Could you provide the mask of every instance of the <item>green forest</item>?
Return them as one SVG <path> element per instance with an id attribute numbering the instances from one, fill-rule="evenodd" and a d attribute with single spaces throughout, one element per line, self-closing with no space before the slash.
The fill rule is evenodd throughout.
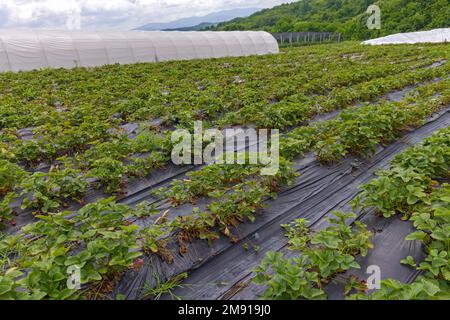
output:
<path id="1" fill-rule="evenodd" d="M 340 32 L 346 40 L 357 40 L 368 39 L 401 32 L 407 32 L 445 27 L 450 26 L 450 0 L 444 0 L 313 0 L 302 0 L 293 3 L 277 6 L 271 9 L 265 9 L 246 18 L 238 18 L 228 22 L 222 23 L 210 29 L 230 31 L 235 30 L 265 30 L 271 32 L 297 32 L 301 31 L 332 32 Z M 381 10 L 381 29 L 368 30 L 366 23 L 369 16 L 366 11 L 371 4 L 377 4 Z"/>

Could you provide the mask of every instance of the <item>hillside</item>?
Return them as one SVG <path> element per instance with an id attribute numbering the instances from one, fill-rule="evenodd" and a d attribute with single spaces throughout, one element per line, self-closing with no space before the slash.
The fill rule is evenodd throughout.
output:
<path id="1" fill-rule="evenodd" d="M 377 1 L 369 0 L 304 0 L 293 3 L 280 5 L 271 9 L 265 9 L 246 18 L 239 18 L 220 24 L 214 29 L 219 30 L 265 30 L 271 32 L 316 31 L 333 31 L 342 33 L 346 39 L 360 40 L 383 36 L 394 33 L 424 30 L 442 27 L 448 27 L 450 23 L 450 2 L 446 0 L 381 0 Z M 367 17 L 366 10 L 371 3 L 379 5 L 382 15 L 382 30 L 369 30 L 366 26 Z"/>

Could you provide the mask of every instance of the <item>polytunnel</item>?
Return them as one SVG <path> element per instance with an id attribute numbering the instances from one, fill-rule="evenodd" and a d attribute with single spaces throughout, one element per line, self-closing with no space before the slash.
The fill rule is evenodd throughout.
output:
<path id="1" fill-rule="evenodd" d="M 450 41 L 450 28 L 442 28 L 433 30 L 403 33 L 394 34 L 379 38 L 373 39 L 368 40 L 363 42 L 363 44 L 375 45 L 394 44 L 405 44 L 428 43 L 444 43 Z"/>
<path id="2" fill-rule="evenodd" d="M 215 32 L 211 31 L 201 32 L 130 31 L 126 32 L 113 31 L 107 32 L 57 31 L 36 30 L 32 31 L 18 30 L 14 31 L 5 30 L 0 32 L 0 72 L 9 71 L 25 71 L 44 68 L 59 68 L 92 67 L 118 63 L 123 64 L 164 61 L 259 55 L 279 52 L 277 41 L 268 32 L 252 31 Z"/>

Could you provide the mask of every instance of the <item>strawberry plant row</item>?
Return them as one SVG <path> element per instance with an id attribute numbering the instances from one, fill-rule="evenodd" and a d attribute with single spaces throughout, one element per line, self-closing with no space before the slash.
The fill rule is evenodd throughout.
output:
<path id="1" fill-rule="evenodd" d="M 448 179 L 450 164 L 450 128 L 446 128 L 439 131 L 421 144 L 408 150 L 400 155 L 394 160 L 390 169 L 378 173 L 379 177 L 363 187 L 363 191 L 354 205 L 365 208 L 376 208 L 379 213 L 387 217 L 399 214 L 406 220 L 411 220 L 417 230 L 406 237 L 405 241 L 417 241 L 422 243 L 426 251 L 427 255 L 423 261 L 415 261 L 411 256 L 407 257 L 399 262 L 423 273 L 411 283 L 407 284 L 391 279 L 381 281 L 381 289 L 368 296 L 360 294 L 354 295 L 351 299 L 398 299 L 402 300 L 431 299 L 449 299 L 450 277 L 449 261 L 450 257 L 450 209 L 450 185 L 446 183 L 439 183 L 438 179 Z"/>
<path id="2" fill-rule="evenodd" d="M 450 129 L 444 128 L 420 144 L 407 150 L 395 158 L 390 169 L 378 172 L 379 177 L 363 187 L 363 191 L 354 202 L 355 209 L 375 207 L 379 213 L 388 217 L 394 214 L 402 214 L 404 218 L 412 220 L 417 231 L 407 237 L 405 241 L 421 241 L 429 255 L 419 264 L 411 257 L 407 257 L 400 262 L 424 273 L 408 285 L 392 279 L 382 280 L 381 289 L 367 296 L 367 286 L 360 280 L 351 275 L 346 277 L 345 291 L 349 299 L 399 299 L 403 300 L 420 299 L 447 299 L 450 279 L 448 265 L 450 236 L 448 232 L 449 222 L 450 185 L 437 183 L 434 179 L 448 178 L 450 162 Z M 329 220 L 331 226 L 312 234 L 304 220 L 300 219 L 286 226 L 289 249 L 298 252 L 299 257 L 285 258 L 282 253 L 269 252 L 256 269 L 255 283 L 267 287 L 263 295 L 264 299 L 323 299 L 327 297 L 324 286 L 338 274 L 360 266 L 355 260 L 356 255 L 364 256 L 373 247 L 370 240 L 373 236 L 361 222 L 356 221 L 353 229 L 345 223 L 348 218 L 356 218 L 355 214 L 345 214 L 337 212 L 336 217 Z"/>
<path id="3" fill-rule="evenodd" d="M 349 153 L 367 156 L 374 152 L 377 145 L 381 143 L 387 143 L 395 139 L 401 130 L 409 126 L 418 126 L 429 116 L 448 104 L 450 95 L 448 91 L 449 80 L 436 83 L 431 83 L 411 93 L 411 97 L 402 103 L 383 103 L 350 110 L 342 113 L 337 118 L 308 126 L 295 129 L 280 140 L 281 153 L 287 159 L 291 160 L 309 151 L 315 151 L 319 160 L 323 162 L 334 162 L 344 157 Z M 215 191 L 222 191 L 237 181 L 258 176 L 261 168 L 257 166 L 234 166 L 213 164 L 189 174 L 186 180 L 175 180 L 169 188 L 162 189 L 156 194 L 170 198 L 174 205 L 195 201 L 199 196 L 215 195 Z M 433 97 L 437 92 L 443 94 L 438 98 Z"/>

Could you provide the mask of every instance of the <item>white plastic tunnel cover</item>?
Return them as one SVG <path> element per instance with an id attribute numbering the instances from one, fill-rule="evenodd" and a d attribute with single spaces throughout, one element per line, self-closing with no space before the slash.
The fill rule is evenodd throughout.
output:
<path id="1" fill-rule="evenodd" d="M 124 64 L 143 62 L 157 62 L 161 61 L 213 58 L 232 56 L 240 56 L 274 54 L 279 52 L 277 41 L 269 33 L 256 31 L 214 32 L 168 32 L 156 31 L 102 32 L 27 30 L 0 30 L 0 72 L 9 71 L 24 71 L 45 68 L 56 68 L 91 67 L 117 63 Z"/>
<path id="2" fill-rule="evenodd" d="M 427 31 L 423 31 L 406 33 L 402 33 L 394 34 L 379 38 L 368 40 L 363 42 L 363 44 L 375 45 L 394 44 L 404 44 L 427 43 L 441 43 L 450 42 L 450 28 L 441 28 Z"/>

